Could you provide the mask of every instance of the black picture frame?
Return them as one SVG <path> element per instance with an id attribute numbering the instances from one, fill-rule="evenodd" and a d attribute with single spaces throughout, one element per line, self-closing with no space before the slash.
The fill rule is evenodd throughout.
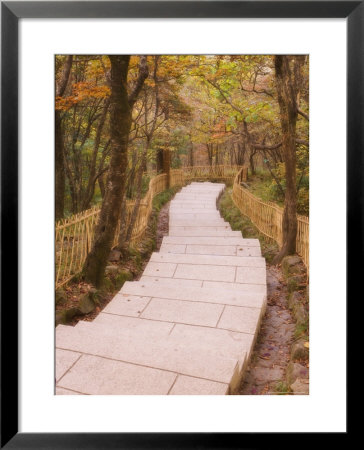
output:
<path id="1" fill-rule="evenodd" d="M 39 2 L 1 2 L 1 212 L 1 425 L 1 448 L 18 449 L 45 448 L 49 449 L 144 448 L 256 448 L 272 438 L 272 434 L 238 433 L 70 433 L 57 434 L 47 433 L 18 433 L 18 325 L 15 320 L 18 316 L 18 200 L 18 22 L 22 18 L 347 18 L 347 73 L 348 77 L 347 102 L 347 302 L 361 299 L 353 294 L 361 290 L 360 282 L 363 275 L 363 232 L 364 202 L 363 125 L 364 91 L 363 87 L 364 73 L 364 1 L 167 1 L 149 1 Z M 285 446 L 289 435 L 280 436 L 280 447 Z M 340 433 L 341 437 L 347 437 L 348 433 Z M 11 301 L 6 300 L 11 294 Z M 304 443 L 305 437 L 299 443 Z"/>

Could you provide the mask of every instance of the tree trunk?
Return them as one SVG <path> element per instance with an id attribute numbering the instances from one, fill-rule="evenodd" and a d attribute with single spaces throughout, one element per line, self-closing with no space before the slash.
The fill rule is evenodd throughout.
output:
<path id="1" fill-rule="evenodd" d="M 56 110 L 55 113 L 55 220 L 63 219 L 64 213 L 65 182 L 65 170 L 64 161 L 63 138 L 62 121 L 60 111 Z"/>
<path id="2" fill-rule="evenodd" d="M 55 114 L 55 219 L 58 220 L 64 217 L 65 178 L 64 149 L 64 141 L 61 111 L 56 109 Z M 61 78 L 57 84 L 56 82 L 56 97 L 63 97 L 67 86 L 72 66 L 73 56 L 68 54 L 65 61 Z"/>
<path id="3" fill-rule="evenodd" d="M 163 172 L 167 175 L 167 179 L 166 188 L 169 189 L 170 185 L 170 150 L 166 149 L 164 150 L 163 159 Z"/>
<path id="4" fill-rule="evenodd" d="M 250 166 L 251 171 L 252 175 L 255 175 L 256 171 L 255 170 L 255 166 L 254 157 L 256 153 L 255 151 L 251 150 L 249 158 Z"/>
<path id="5" fill-rule="evenodd" d="M 281 121 L 282 135 L 282 148 L 285 166 L 286 176 L 286 184 L 285 199 L 283 219 L 283 242 L 282 247 L 278 255 L 274 258 L 273 263 L 276 264 L 280 263 L 284 256 L 295 253 L 296 249 L 297 220 L 296 189 L 296 152 L 295 139 L 297 115 L 296 98 L 296 94 L 291 72 L 289 65 L 289 56 L 275 56 L 275 62 L 276 82 Z"/>
<path id="6" fill-rule="evenodd" d="M 87 257 L 84 267 L 85 280 L 99 287 L 101 285 L 107 261 L 112 245 L 118 221 L 120 216 L 121 204 L 121 199 L 123 198 L 125 183 L 125 174 L 127 166 L 127 155 L 128 141 L 131 124 L 131 108 L 128 100 L 127 83 L 127 78 L 129 67 L 130 56 L 126 55 L 118 56 L 114 55 L 110 55 L 111 68 L 110 81 L 111 86 L 110 109 L 110 120 L 111 154 L 110 167 L 107 182 L 107 190 L 103 201 L 95 236 L 95 240 L 91 251 Z"/>
<path id="7" fill-rule="evenodd" d="M 156 157 L 156 169 L 157 173 L 161 173 L 163 170 L 163 150 L 162 148 L 158 148 L 157 150 Z"/>
<path id="8" fill-rule="evenodd" d="M 101 140 L 102 133 L 110 103 L 109 97 L 105 102 L 98 126 L 96 132 L 92 157 L 90 164 L 90 169 L 89 178 L 84 197 L 83 201 L 82 210 L 88 209 L 89 208 L 94 195 L 95 186 L 96 180 L 96 167 L 97 157 Z"/>
<path id="9" fill-rule="evenodd" d="M 142 195 L 142 184 L 144 168 L 147 158 L 147 152 L 149 147 L 149 143 L 147 140 L 147 144 L 141 160 L 140 165 L 137 176 L 137 196 L 131 215 L 129 224 L 126 232 L 125 243 L 127 245 L 129 244 L 135 224 L 138 214 L 140 206 Z"/>

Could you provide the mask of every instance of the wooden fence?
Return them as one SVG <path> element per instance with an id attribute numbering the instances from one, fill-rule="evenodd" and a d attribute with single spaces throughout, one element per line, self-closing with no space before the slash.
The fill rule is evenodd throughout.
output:
<path id="1" fill-rule="evenodd" d="M 60 287 L 81 271 L 92 244 L 101 206 L 99 205 L 71 217 L 57 222 L 55 232 L 56 288 Z M 233 179 L 238 171 L 244 180 L 248 171 L 240 166 L 198 166 L 170 170 L 170 186 L 181 186 L 194 179 L 217 179 L 226 180 Z M 130 239 L 131 243 L 136 243 L 140 241 L 146 231 L 152 208 L 153 198 L 167 188 L 167 174 L 160 174 L 150 179 L 148 191 L 140 203 Z M 125 227 L 129 225 L 136 200 L 128 200 L 126 206 Z M 113 246 L 117 246 L 120 227 L 120 222 L 116 229 Z"/>
<path id="2" fill-rule="evenodd" d="M 283 235 L 282 231 L 283 209 L 274 203 L 262 201 L 247 190 L 243 188 L 240 184 L 244 177 L 242 168 L 236 175 L 234 180 L 232 197 L 234 202 L 241 212 L 248 217 L 263 234 L 277 242 L 279 246 L 282 246 Z M 309 217 L 297 215 L 298 225 L 296 244 L 296 251 L 302 258 L 309 272 Z"/>

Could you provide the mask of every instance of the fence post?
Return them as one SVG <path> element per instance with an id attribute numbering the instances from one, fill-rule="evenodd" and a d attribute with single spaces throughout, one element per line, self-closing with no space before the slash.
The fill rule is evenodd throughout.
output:
<path id="1" fill-rule="evenodd" d="M 166 188 L 169 189 L 170 187 L 170 150 L 168 149 L 163 149 L 163 171 L 167 176 L 167 184 Z"/>

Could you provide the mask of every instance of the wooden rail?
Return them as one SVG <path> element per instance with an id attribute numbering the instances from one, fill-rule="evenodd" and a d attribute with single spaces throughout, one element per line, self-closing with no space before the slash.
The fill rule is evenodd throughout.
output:
<path id="1" fill-rule="evenodd" d="M 234 179 L 232 197 L 234 202 L 241 212 L 248 217 L 261 232 L 268 237 L 277 242 L 279 246 L 282 246 L 283 234 L 282 230 L 283 212 L 283 208 L 271 202 L 266 202 L 256 197 L 246 189 L 242 187 L 240 183 L 243 179 L 243 168 L 236 175 Z M 309 217 L 297 215 L 298 227 L 296 241 L 296 252 L 301 256 L 309 272 Z"/>
<path id="2" fill-rule="evenodd" d="M 56 289 L 65 284 L 77 274 L 81 272 L 88 253 L 91 249 L 95 231 L 101 207 L 99 205 L 70 217 L 57 222 L 55 232 Z M 244 177 L 248 171 L 240 166 L 198 166 L 170 170 L 169 186 L 181 186 L 194 179 L 215 179 L 228 180 L 232 178 L 239 172 Z M 160 174 L 150 179 L 148 191 L 140 203 L 130 240 L 133 244 L 141 240 L 147 228 L 152 208 L 153 197 L 166 189 L 168 185 L 166 174 Z M 128 227 L 135 204 L 135 200 L 129 200 L 126 205 L 126 219 L 125 226 Z M 120 222 L 116 230 L 113 246 L 117 246 L 120 227 Z"/>

